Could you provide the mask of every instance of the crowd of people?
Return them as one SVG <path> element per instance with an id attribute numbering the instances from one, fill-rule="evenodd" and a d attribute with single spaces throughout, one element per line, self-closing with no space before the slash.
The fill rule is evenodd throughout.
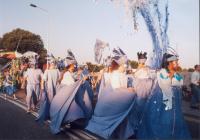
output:
<path id="1" fill-rule="evenodd" d="M 128 68 L 128 59 L 126 55 L 119 47 L 112 51 L 112 55 L 106 59 L 105 68 L 95 74 L 88 71 L 87 66 L 79 66 L 72 52 L 69 50 L 66 58 L 62 62 L 57 62 L 54 57 L 47 57 L 48 64 L 46 70 L 43 71 L 37 67 L 37 59 L 33 58 L 29 59 L 28 64 L 11 71 L 7 70 L 0 77 L 0 85 L 2 92 L 5 92 L 5 99 L 7 94 L 12 95 L 16 98 L 15 93 L 16 89 L 20 87 L 26 89 L 26 94 L 27 112 L 36 111 L 36 107 L 39 106 L 38 117 L 36 121 L 41 124 L 50 119 L 50 128 L 52 133 L 56 134 L 60 132 L 63 125 L 71 125 L 76 124 L 80 125 L 86 130 L 107 139 L 115 138 L 120 139 L 126 139 L 133 136 L 137 139 L 190 139 L 191 136 L 184 118 L 181 108 L 183 78 L 178 71 L 178 56 L 174 50 L 167 51 L 163 56 L 161 69 L 157 70 L 153 69 L 146 65 L 147 56 L 147 52 L 138 52 L 138 68 L 134 72 Z M 192 74 L 191 81 L 192 96 L 191 107 L 195 108 L 199 108 L 200 86 L 200 65 L 196 65 L 194 73 Z M 12 74 L 19 78 L 12 78 Z"/>

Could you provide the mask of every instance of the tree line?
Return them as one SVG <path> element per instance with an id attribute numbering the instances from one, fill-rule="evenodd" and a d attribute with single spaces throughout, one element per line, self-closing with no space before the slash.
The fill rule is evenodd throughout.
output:
<path id="1" fill-rule="evenodd" d="M 9 51 L 16 51 L 20 53 L 23 53 L 28 51 L 32 51 L 37 53 L 40 55 L 39 62 L 41 64 L 47 63 L 45 58 L 47 54 L 47 50 L 45 49 L 44 44 L 40 36 L 29 31 L 22 29 L 18 28 L 13 30 L 10 32 L 6 33 L 1 37 L 0 38 L 0 50 Z M 88 67 L 89 71 L 98 71 L 103 68 L 103 65 L 98 65 L 90 63 L 92 62 L 87 62 Z M 131 68 L 136 69 L 138 65 L 138 62 L 133 60 L 129 60 L 129 65 L 130 63 Z M 187 70 L 192 71 L 192 67 Z M 181 70 L 182 70 L 181 66 L 180 69 Z"/>

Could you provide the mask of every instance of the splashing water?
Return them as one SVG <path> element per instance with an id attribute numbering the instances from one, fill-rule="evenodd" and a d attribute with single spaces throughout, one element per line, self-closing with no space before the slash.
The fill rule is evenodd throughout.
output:
<path id="1" fill-rule="evenodd" d="M 131 12 L 132 14 L 134 25 L 134 27 L 137 31 L 138 26 L 137 19 L 138 14 L 141 14 L 144 20 L 152 39 L 153 47 L 153 55 L 151 59 L 151 67 L 157 69 L 159 69 L 161 66 L 162 57 L 163 55 L 166 51 L 169 46 L 169 41 L 167 33 L 168 27 L 168 18 L 169 14 L 168 9 L 168 0 L 110 0 L 120 3 L 118 2 L 124 1 L 124 5 L 127 11 Z"/>

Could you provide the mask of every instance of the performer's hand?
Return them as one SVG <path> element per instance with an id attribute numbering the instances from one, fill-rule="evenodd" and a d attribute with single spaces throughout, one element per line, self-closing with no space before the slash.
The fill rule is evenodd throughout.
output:
<path id="1" fill-rule="evenodd" d="M 87 80 L 88 76 L 84 76 L 83 79 L 83 81 Z"/>
<path id="2" fill-rule="evenodd" d="M 44 86 L 41 86 L 41 90 L 44 90 Z"/>
<path id="3" fill-rule="evenodd" d="M 135 89 L 133 87 L 129 87 L 128 90 L 131 92 L 135 93 Z"/>
<path id="4" fill-rule="evenodd" d="M 23 81 L 21 85 L 21 89 L 25 89 L 25 82 Z"/>
<path id="5" fill-rule="evenodd" d="M 25 89 L 25 87 L 23 83 L 21 86 L 21 89 Z"/>

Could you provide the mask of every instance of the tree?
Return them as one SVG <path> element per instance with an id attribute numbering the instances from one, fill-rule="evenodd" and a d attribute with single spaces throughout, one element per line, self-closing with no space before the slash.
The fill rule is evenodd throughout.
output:
<path id="1" fill-rule="evenodd" d="M 188 71 L 190 72 L 194 72 L 194 68 L 189 68 Z"/>
<path id="2" fill-rule="evenodd" d="M 16 50 L 21 53 L 24 53 L 28 51 L 32 51 L 38 53 L 40 55 L 40 59 L 39 62 L 44 63 L 45 63 L 45 59 L 47 51 L 45 50 L 43 42 L 40 36 L 33 33 L 32 32 L 17 28 L 12 31 L 5 34 L 3 36 L 0 42 L 0 49 L 3 49 L 7 51 L 16 51 Z M 18 44 L 18 49 L 17 47 Z"/>
<path id="3" fill-rule="evenodd" d="M 18 52 L 23 53 L 27 51 L 33 51 L 39 54 L 40 54 L 40 51 L 45 50 L 44 47 L 43 41 L 42 41 L 40 36 L 25 30 L 17 28 L 17 29 L 14 30 L 3 35 L 1 42 L 1 47 L 0 49 L 5 49 L 7 51 L 16 51 L 16 48 Z M 19 43 L 18 50 L 17 48 L 18 42 Z M 21 39 L 21 41 L 19 40 Z M 20 41 L 20 44 L 19 42 Z"/>
<path id="4" fill-rule="evenodd" d="M 90 62 L 86 62 L 86 63 L 88 67 L 89 72 L 98 72 L 102 69 L 105 67 L 102 65 L 98 66 L 100 65 L 93 64 Z"/>
<path id="5" fill-rule="evenodd" d="M 135 69 L 138 67 L 138 62 L 133 60 L 129 60 L 129 63 L 132 68 Z"/>
<path id="6" fill-rule="evenodd" d="M 179 66 L 178 66 L 177 70 L 178 72 L 182 72 L 183 69 Z"/>
<path id="7" fill-rule="evenodd" d="M 2 47 L 2 43 L 1 42 L 2 42 L 2 38 L 0 37 L 0 51 Z"/>

